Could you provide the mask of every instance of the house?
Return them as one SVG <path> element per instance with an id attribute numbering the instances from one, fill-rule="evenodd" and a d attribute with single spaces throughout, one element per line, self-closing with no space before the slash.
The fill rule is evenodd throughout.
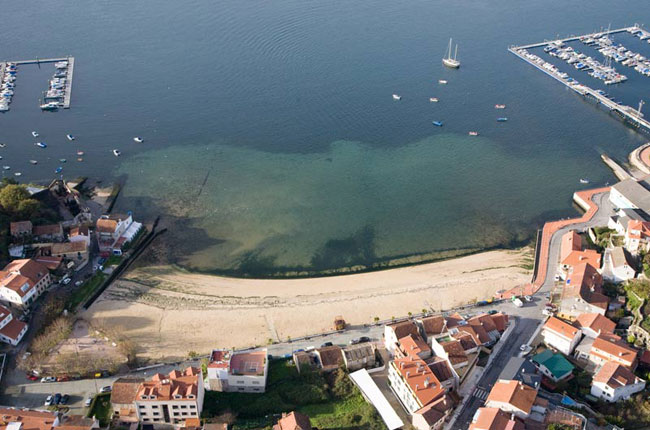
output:
<path id="1" fill-rule="evenodd" d="M 492 345 L 498 341 L 504 329 L 499 330 L 492 315 L 482 314 L 473 317 L 467 320 L 468 325 L 476 331 L 480 339 L 483 332 L 484 332 L 486 337 L 484 338 L 482 343 L 485 345 Z M 496 318 L 500 319 L 505 314 L 501 314 Z"/>
<path id="2" fill-rule="evenodd" d="M 555 317 L 550 317 L 544 325 L 542 329 L 542 336 L 545 344 L 567 355 L 571 354 L 581 338 L 581 330 Z"/>
<path id="3" fill-rule="evenodd" d="M 26 307 L 32 304 L 47 288 L 52 283 L 52 279 L 48 270 L 45 266 L 31 259 L 12 260 L 4 269 L 0 271 L 0 300 L 10 303 L 19 307 Z"/>
<path id="4" fill-rule="evenodd" d="M 399 339 L 399 345 L 398 350 L 402 356 L 406 356 L 415 355 L 424 360 L 432 356 L 432 351 L 428 344 L 418 335 L 410 334 L 406 336 Z"/>
<path id="5" fill-rule="evenodd" d="M 414 429 L 419 430 L 439 430 L 443 428 L 445 421 L 452 411 L 453 407 L 453 403 L 450 397 L 445 394 L 412 414 L 412 424 Z"/>
<path id="6" fill-rule="evenodd" d="M 447 328 L 447 322 L 442 315 L 435 315 L 418 319 L 416 321 L 420 328 L 421 333 L 423 336 L 424 340 L 431 344 L 431 339 L 433 338 L 438 339 L 443 338 L 449 335 Z"/>
<path id="7" fill-rule="evenodd" d="M 99 429 L 99 424 L 96 420 L 77 415 L 64 415 L 58 412 L 54 412 L 41 410 L 32 410 L 21 408 L 13 408 L 1 407 L 0 414 L 2 421 L 0 424 L 0 430 L 84 430 Z"/>
<path id="8" fill-rule="evenodd" d="M 17 222 L 10 222 L 10 233 L 12 238 L 16 239 L 27 236 L 31 236 L 33 227 L 32 221 L 21 221 Z"/>
<path id="9" fill-rule="evenodd" d="M 343 360 L 346 367 L 350 372 L 356 370 L 363 368 L 369 369 L 375 367 L 376 361 L 375 347 L 372 343 L 366 342 L 347 346 L 343 350 Z"/>
<path id="10" fill-rule="evenodd" d="M 437 356 L 448 360 L 453 369 L 457 370 L 468 365 L 469 363 L 469 359 L 460 341 L 456 340 L 449 340 L 451 341 L 439 342 L 434 343 L 434 351 Z"/>
<path id="11" fill-rule="evenodd" d="M 531 361 L 519 356 L 509 357 L 508 362 L 503 365 L 501 372 L 499 375 L 498 379 L 511 380 L 515 380 L 520 381 L 529 386 L 536 389 L 540 386 L 542 380 L 542 376 L 539 372 L 537 366 Z"/>
<path id="12" fill-rule="evenodd" d="M 537 390 L 519 381 L 509 380 L 498 380 L 494 385 L 487 398 L 485 405 L 489 408 L 498 408 L 505 412 L 511 413 L 520 418 L 524 419 L 528 417 L 532 411 L 537 395 Z"/>
<path id="13" fill-rule="evenodd" d="M 589 313 L 596 312 L 604 315 L 608 307 L 608 298 L 602 294 L 602 287 L 603 281 L 602 277 L 595 267 L 589 264 L 583 263 L 573 267 L 573 271 L 568 276 L 562 290 L 559 308 L 559 313 L 570 319 L 577 317 L 580 313 Z"/>
<path id="14" fill-rule="evenodd" d="M 574 367 L 562 354 L 554 353 L 550 350 L 546 350 L 532 357 L 532 362 L 535 363 L 540 372 L 545 376 L 555 382 L 568 378 L 573 374 Z"/>
<path id="15" fill-rule="evenodd" d="M 579 315 L 574 323 L 576 327 L 580 328 L 583 334 L 594 339 L 602 333 L 611 333 L 613 334 L 617 324 L 606 317 L 598 313 L 584 313 Z"/>
<path id="16" fill-rule="evenodd" d="M 33 226 L 32 231 L 32 237 L 37 240 L 42 241 L 64 241 L 64 233 L 62 225 L 59 223 L 56 224 L 52 224 L 36 226 Z"/>
<path id="17" fill-rule="evenodd" d="M 300 373 L 313 370 L 318 367 L 317 358 L 313 351 L 308 352 L 304 351 L 296 351 L 292 353 L 292 358 L 297 371 Z M 208 389 L 212 389 L 210 386 Z M 223 391 L 222 389 L 218 391 Z"/>
<path id="18" fill-rule="evenodd" d="M 281 418 L 278 421 L 273 427 L 273 430 L 312 430 L 311 423 L 309 417 L 303 414 L 296 412 L 292 412 L 290 413 L 283 413 Z"/>
<path id="19" fill-rule="evenodd" d="M 602 273 L 603 278 L 609 282 L 618 283 L 623 282 L 627 280 L 632 279 L 637 275 L 631 258 L 624 248 L 620 247 L 615 247 L 613 248 L 607 248 L 605 251 L 604 263 Z"/>
<path id="20" fill-rule="evenodd" d="M 419 331 L 417 325 L 412 321 L 408 320 L 402 322 L 386 325 L 384 329 L 384 343 L 386 348 L 392 356 L 398 347 L 398 340 L 410 334 L 415 336 L 419 336 Z"/>
<path id="21" fill-rule="evenodd" d="M 344 362 L 343 359 L 342 349 L 338 346 L 334 345 L 319 348 L 315 350 L 315 354 L 317 358 L 320 367 L 323 372 L 329 372 L 337 370 Z"/>
<path id="22" fill-rule="evenodd" d="M 268 368 L 268 361 L 267 348 L 243 352 L 235 352 L 227 350 L 213 350 L 207 367 L 208 375 L 208 389 L 215 391 L 244 392 L 252 392 L 261 393 L 265 391 Z"/>
<path id="23" fill-rule="evenodd" d="M 76 271 L 80 270 L 85 267 L 89 260 L 89 244 L 84 241 L 78 241 L 74 242 L 52 243 L 50 249 L 50 256 L 55 257 L 61 257 L 65 263 L 74 263 L 74 267 Z"/>
<path id="24" fill-rule="evenodd" d="M 87 245 L 90 246 L 90 232 L 88 226 L 78 226 L 70 229 L 68 236 L 69 242 L 86 242 Z"/>
<path id="25" fill-rule="evenodd" d="M 173 370 L 167 375 L 156 373 L 151 380 L 140 383 L 135 399 L 135 404 L 138 420 L 143 424 L 152 424 L 156 426 L 172 425 L 180 427 L 189 418 L 199 418 L 202 411 L 204 396 L 203 376 L 200 369 L 192 367 L 187 367 L 184 372 Z"/>
<path id="26" fill-rule="evenodd" d="M 604 334 L 600 334 L 593 342 L 588 358 L 588 361 L 599 367 L 603 365 L 609 361 L 620 364 L 632 370 L 636 369 L 637 361 L 637 350 L 629 346 L 616 335 Z"/>
<path id="27" fill-rule="evenodd" d="M 648 221 L 648 215 L 641 210 L 635 209 L 619 209 L 608 221 L 608 228 L 612 229 L 616 231 L 618 235 L 625 235 L 630 221 Z"/>
<path id="28" fill-rule="evenodd" d="M 606 362 L 593 377 L 591 389 L 591 395 L 609 402 L 615 402 L 627 399 L 634 394 L 644 390 L 645 386 L 645 381 L 637 377 L 627 368 L 615 362 Z"/>
<path id="29" fill-rule="evenodd" d="M 560 251 L 560 261 L 561 267 L 564 272 L 563 279 L 566 279 L 566 274 L 575 266 L 582 263 L 587 263 L 597 268 L 600 268 L 601 262 L 601 255 L 597 251 L 588 249 L 584 250 L 582 248 L 582 240 L 580 235 L 574 230 L 565 233 L 562 237 Z"/>
<path id="30" fill-rule="evenodd" d="M 406 410 L 411 414 L 427 405 L 445 394 L 445 389 L 424 361 L 414 356 L 402 357 L 390 362 L 388 372 L 388 377 L 391 388 Z"/>
<path id="31" fill-rule="evenodd" d="M 447 359 L 435 356 L 424 361 L 445 389 L 449 392 L 457 390 L 459 386 L 460 378 L 457 372 L 453 368 Z"/>
<path id="32" fill-rule="evenodd" d="M 28 325 L 24 322 L 14 318 L 10 310 L 5 307 L 0 305 L 0 341 L 7 343 L 15 347 L 22 339 L 28 329 Z"/>
<path id="33" fill-rule="evenodd" d="M 639 209 L 646 213 L 650 213 L 650 192 L 642 185 L 633 178 L 628 178 L 614 185 L 610 188 L 609 199 L 612 204 L 617 208 L 624 209 Z"/>
<path id="34" fill-rule="evenodd" d="M 131 213 L 127 214 L 118 214 L 104 215 L 99 218 L 96 223 L 96 232 L 100 254 L 104 256 L 112 255 L 121 255 L 123 246 L 135 238 L 143 227 L 141 223 L 133 221 Z"/>
<path id="35" fill-rule="evenodd" d="M 582 250 L 582 241 L 581 237 L 575 230 L 571 230 L 566 233 L 562 236 L 560 248 L 560 261 L 564 260 L 573 252 Z"/>
<path id="36" fill-rule="evenodd" d="M 478 351 L 478 345 L 474 337 L 469 333 L 461 332 L 454 336 L 455 340 L 459 341 L 464 350 L 466 354 L 470 354 L 474 353 Z"/>
<path id="37" fill-rule="evenodd" d="M 650 222 L 639 220 L 630 220 L 627 225 L 624 237 L 624 243 L 625 249 L 629 251 L 632 255 L 636 256 L 643 251 L 647 252 L 650 248 Z"/>
<path id="38" fill-rule="evenodd" d="M 135 406 L 135 401 L 140 385 L 144 382 L 144 378 L 137 378 L 119 378 L 113 383 L 111 393 L 111 404 L 113 412 L 113 417 L 122 425 L 127 425 L 131 423 L 138 423 L 139 420 Z"/>
<path id="39" fill-rule="evenodd" d="M 469 430 L 525 430 L 525 426 L 522 420 L 518 418 L 513 414 L 507 413 L 497 408 L 489 407 L 482 407 L 477 410 L 469 427 Z"/>

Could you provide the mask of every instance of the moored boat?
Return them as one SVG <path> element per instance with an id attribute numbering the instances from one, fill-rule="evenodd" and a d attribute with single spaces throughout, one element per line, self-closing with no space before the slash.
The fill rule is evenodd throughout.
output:
<path id="1" fill-rule="evenodd" d="M 397 95 L 398 94 L 393 94 L 392 96 L 393 100 L 399 101 L 400 99 L 401 101 L 401 96 Z"/>
<path id="2" fill-rule="evenodd" d="M 450 38 L 449 42 L 449 46 L 447 52 L 447 56 L 442 58 L 443 65 L 450 68 L 454 68 L 456 69 L 460 67 L 460 61 L 457 60 L 457 55 L 458 45 L 456 45 L 455 51 L 454 58 L 451 58 L 452 39 Z"/>
<path id="3" fill-rule="evenodd" d="M 434 97 L 430 97 L 430 102 L 437 102 L 439 101 L 438 98 Z"/>
<path id="4" fill-rule="evenodd" d="M 133 140 L 138 143 L 141 143 L 145 140 L 141 137 L 134 137 Z"/>
<path id="5" fill-rule="evenodd" d="M 41 148 L 46 148 L 47 146 L 47 144 L 43 142 L 39 142 L 35 143 L 35 145 Z"/>
<path id="6" fill-rule="evenodd" d="M 497 122 L 505 122 L 509 119 L 506 117 L 499 117 L 501 118 L 497 118 Z"/>
<path id="7" fill-rule="evenodd" d="M 58 160 L 62 163 L 66 163 L 67 161 L 67 159 L 63 158 L 62 158 Z"/>
<path id="8" fill-rule="evenodd" d="M 121 155 L 121 151 L 117 150 L 118 149 L 113 149 L 113 154 L 117 157 L 119 157 Z"/>
<path id="9" fill-rule="evenodd" d="M 76 155 L 77 154 L 79 156 L 83 156 L 84 154 L 84 152 L 82 151 L 77 151 Z"/>
<path id="10" fill-rule="evenodd" d="M 33 137 L 38 137 L 39 135 L 36 131 L 32 131 L 31 133 Z"/>
<path id="11" fill-rule="evenodd" d="M 506 107 L 506 105 L 504 104 L 497 104 L 493 107 L 495 107 L 495 109 L 505 109 Z"/>
<path id="12" fill-rule="evenodd" d="M 471 136 L 478 136 L 479 133 L 476 131 L 469 131 L 468 135 L 469 134 Z"/>
<path id="13" fill-rule="evenodd" d="M 75 137 L 73 135 L 69 134 L 66 135 L 66 136 L 69 141 L 74 141 L 75 139 Z"/>
<path id="14" fill-rule="evenodd" d="M 441 79 L 437 82 L 439 82 L 439 84 L 447 84 L 448 82 L 447 80 Z"/>
<path id="15" fill-rule="evenodd" d="M 581 184 L 589 184 L 590 182 L 590 180 L 585 178 L 581 178 L 580 181 Z"/>
<path id="16" fill-rule="evenodd" d="M 442 127 L 443 126 L 443 122 L 439 121 L 433 121 L 432 124 L 438 127 Z"/>
<path id="17" fill-rule="evenodd" d="M 29 162 L 34 165 L 38 164 L 38 161 L 36 160 L 30 160 Z"/>
<path id="18" fill-rule="evenodd" d="M 60 166 L 55 169 L 55 173 L 58 174 L 62 172 L 63 168 Z"/>

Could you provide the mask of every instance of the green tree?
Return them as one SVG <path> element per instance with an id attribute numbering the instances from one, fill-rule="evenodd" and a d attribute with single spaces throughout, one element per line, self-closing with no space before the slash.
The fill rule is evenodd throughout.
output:
<path id="1" fill-rule="evenodd" d="M 40 207 L 40 203 L 32 198 L 24 185 L 8 184 L 0 189 L 0 205 L 11 218 L 31 218 L 36 214 Z"/>

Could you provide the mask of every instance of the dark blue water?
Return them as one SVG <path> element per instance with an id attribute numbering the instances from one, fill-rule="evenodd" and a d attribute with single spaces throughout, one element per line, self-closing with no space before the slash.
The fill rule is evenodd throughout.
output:
<path id="1" fill-rule="evenodd" d="M 510 1 L 355 1 L 192 1 L 146 0 L 79 3 L 38 1 L 3 4 L 3 58 L 8 60 L 74 55 L 76 60 L 71 109 L 54 113 L 40 113 L 37 100 L 54 68 L 50 65 L 20 67 L 12 110 L 0 118 L 3 163 L 22 173 L 21 181 L 48 181 L 64 157 L 64 175 L 127 180 L 117 209 L 130 209 L 143 219 L 164 213 L 171 227 L 162 252 L 171 261 L 192 268 L 250 274 L 365 266 L 397 258 L 427 259 L 442 250 L 510 245 L 527 239 L 545 219 L 573 214 L 570 198 L 584 176 L 597 186 L 614 180 L 597 155 L 602 152 L 624 160 L 628 152 L 647 139 L 506 51 L 507 46 L 596 30 L 611 23 L 612 28 L 650 20 L 646 1 L 632 0 L 612 8 L 612 2 L 597 0 L 577 11 L 558 0 L 537 1 L 515 4 Z M 625 67 L 630 81 L 618 87 L 624 102 L 634 105 L 650 91 L 650 80 Z M 459 43 L 460 70 L 447 70 L 440 64 L 450 36 Z M 34 146 L 30 131 L 37 130 L 49 146 L 43 150 Z M 650 57 L 650 45 L 633 47 Z M 84 150 L 84 162 L 76 162 L 77 150 Z M 494 110 L 495 103 L 506 103 L 506 111 Z M 72 144 L 64 138 L 67 132 L 78 137 Z M 115 147 L 124 153 L 119 159 L 110 154 Z M 145 143 L 135 144 L 132 136 L 144 136 Z M 467 136 L 469 130 L 480 131 L 478 139 Z M 498 124 L 495 118 L 506 115 L 510 121 Z M 445 122 L 442 128 L 432 126 L 433 119 Z M 401 102 L 392 101 L 393 92 L 402 95 Z"/>

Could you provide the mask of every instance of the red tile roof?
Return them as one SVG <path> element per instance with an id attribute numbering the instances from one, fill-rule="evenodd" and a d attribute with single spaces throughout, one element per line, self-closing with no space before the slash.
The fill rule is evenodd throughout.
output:
<path id="1" fill-rule="evenodd" d="M 582 241 L 580 236 L 575 230 L 571 230 L 562 236 L 560 252 L 560 261 L 565 260 L 570 253 L 574 251 L 580 251 L 582 248 Z"/>
<path id="2" fill-rule="evenodd" d="M 419 336 L 410 334 L 407 336 L 403 337 L 398 340 L 400 346 L 400 350 L 407 356 L 412 355 L 417 355 L 423 352 L 430 352 L 430 348 L 426 342 Z"/>
<path id="3" fill-rule="evenodd" d="M 468 361 L 468 358 L 460 342 L 456 340 L 451 340 L 453 341 L 441 342 L 440 344 L 448 355 L 449 360 L 452 366 Z"/>
<path id="4" fill-rule="evenodd" d="M 597 268 L 601 268 L 602 255 L 594 250 L 588 249 L 583 251 L 572 251 L 566 258 L 562 260 L 561 264 L 568 266 L 575 266 L 584 263 L 589 264 Z"/>
<path id="5" fill-rule="evenodd" d="M 609 361 L 615 361 L 629 367 L 635 367 L 637 358 L 637 350 L 630 347 L 617 336 L 613 336 L 605 334 L 601 334 L 593 342 L 590 354 L 602 359 Z"/>
<path id="6" fill-rule="evenodd" d="M 498 380 L 494 385 L 486 400 L 486 404 L 492 401 L 495 402 L 506 403 L 522 411 L 526 414 L 530 413 L 533 405 L 537 396 L 537 390 L 527 385 L 520 381 L 512 380 Z"/>
<path id="7" fill-rule="evenodd" d="M 164 401 L 182 400 L 186 401 L 189 399 L 193 400 L 197 398 L 199 380 L 202 376 L 200 374 L 200 369 L 189 367 L 182 373 L 174 370 L 167 376 L 158 373 L 153 375 L 151 381 L 142 382 L 139 387 L 136 398 L 137 402 L 148 401 L 155 401 L 166 400 Z M 150 396 L 155 397 L 150 400 Z"/>
<path id="8" fill-rule="evenodd" d="M 15 341 L 18 340 L 20 335 L 23 331 L 27 325 L 27 324 L 13 317 L 12 320 L 0 329 L 0 334 L 1 334 Z"/>
<path id="9" fill-rule="evenodd" d="M 629 369 L 617 363 L 611 361 L 604 364 L 597 373 L 593 376 L 593 382 L 597 382 L 606 384 L 612 388 L 615 389 L 634 384 L 643 381 L 634 375 Z"/>
<path id="10" fill-rule="evenodd" d="M 444 419 L 449 413 L 453 407 L 453 403 L 450 397 L 445 394 L 436 400 L 416 411 L 412 414 L 417 414 L 421 415 L 429 426 L 432 426 Z"/>
<path id="11" fill-rule="evenodd" d="M 276 425 L 273 426 L 273 430 L 311 430 L 312 428 L 311 423 L 309 417 L 303 414 L 296 412 L 292 412 L 288 414 L 283 414 L 282 418 L 279 419 Z"/>
<path id="12" fill-rule="evenodd" d="M 581 298 L 592 305 L 607 309 L 608 300 L 606 296 L 602 295 L 602 287 L 603 281 L 602 276 L 598 273 L 596 268 L 589 264 L 584 263 L 574 266 L 573 271 L 569 276 L 563 289 L 562 298 Z"/>
<path id="13" fill-rule="evenodd" d="M 427 336 L 434 336 L 439 335 L 446 332 L 446 321 L 442 315 L 437 315 L 433 316 L 422 318 L 421 323 L 423 327 L 424 331 Z"/>
<path id="14" fill-rule="evenodd" d="M 469 426 L 469 430 L 524 430 L 525 428 L 524 424 L 518 418 L 511 419 L 511 414 L 505 412 L 497 408 L 491 408 L 483 407 L 478 409 L 475 421 Z"/>
<path id="15" fill-rule="evenodd" d="M 613 333 L 617 324 L 610 320 L 606 317 L 598 313 L 583 313 L 578 316 L 575 323 L 577 327 L 583 328 L 589 328 L 597 333 Z"/>
<path id="16" fill-rule="evenodd" d="M 388 325 L 394 332 L 397 339 L 402 338 L 410 334 L 419 336 L 419 331 L 416 325 L 413 321 L 405 321 L 397 323 Z"/>
<path id="17" fill-rule="evenodd" d="M 543 328 L 545 330 L 549 330 L 553 332 L 559 336 L 563 337 L 567 339 L 572 339 L 579 333 L 579 329 L 555 317 L 550 317 L 544 325 Z"/>
<path id="18" fill-rule="evenodd" d="M 432 401 L 444 395 L 445 389 L 431 370 L 422 359 L 411 357 L 398 358 L 393 361 L 394 368 L 398 371 L 405 382 L 410 388 L 412 393 L 418 400 L 422 406 L 429 404 Z"/>

